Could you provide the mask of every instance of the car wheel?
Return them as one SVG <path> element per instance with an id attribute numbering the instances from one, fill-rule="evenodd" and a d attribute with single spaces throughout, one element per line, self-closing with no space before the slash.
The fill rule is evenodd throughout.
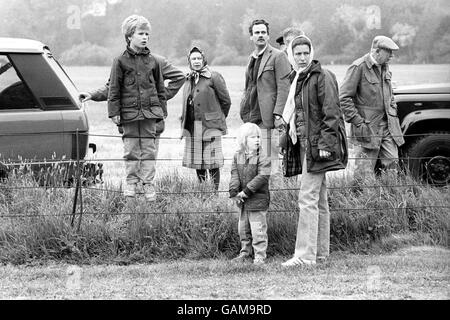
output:
<path id="1" fill-rule="evenodd" d="M 406 156 L 409 169 L 413 176 L 415 177 L 436 185 L 445 185 L 450 183 L 450 132 L 431 132 L 427 136 L 417 139 L 408 149 Z"/>

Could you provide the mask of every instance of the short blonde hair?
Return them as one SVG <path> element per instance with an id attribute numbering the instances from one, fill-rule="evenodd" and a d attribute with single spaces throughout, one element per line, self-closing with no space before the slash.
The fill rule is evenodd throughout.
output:
<path id="1" fill-rule="evenodd" d="M 257 135 L 261 138 L 261 130 L 256 124 L 252 123 L 243 123 L 245 124 L 241 125 L 238 131 L 237 138 L 238 147 L 238 151 L 244 151 L 246 148 L 247 137 L 251 136 L 252 135 Z"/>
<path id="2" fill-rule="evenodd" d="M 129 44 L 129 40 L 128 38 L 132 36 L 134 33 L 136 29 L 147 29 L 151 32 L 151 27 L 150 23 L 145 17 L 137 15 L 131 15 L 124 20 L 121 27 L 122 31 L 123 34 L 127 43 L 128 44 Z"/>

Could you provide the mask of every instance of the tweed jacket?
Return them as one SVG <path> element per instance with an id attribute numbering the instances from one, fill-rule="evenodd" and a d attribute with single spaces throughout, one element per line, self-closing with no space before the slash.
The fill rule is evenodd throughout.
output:
<path id="1" fill-rule="evenodd" d="M 291 66 L 285 53 L 273 47 L 268 44 L 263 54 L 257 75 L 257 93 L 259 106 L 262 119 L 262 123 L 265 128 L 274 128 L 274 114 L 282 115 L 289 92 L 290 85 L 288 76 L 291 71 Z M 248 89 L 249 85 L 250 77 L 247 66 L 245 78 L 245 91 L 240 106 L 240 116 L 244 123 L 250 121 L 250 111 L 246 106 L 246 101 L 249 97 Z M 250 56 L 249 63 L 251 58 Z"/>

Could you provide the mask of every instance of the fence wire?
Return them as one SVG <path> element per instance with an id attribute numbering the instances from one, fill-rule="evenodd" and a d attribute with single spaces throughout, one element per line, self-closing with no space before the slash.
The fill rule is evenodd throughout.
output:
<path id="1" fill-rule="evenodd" d="M 168 216 L 177 216 L 181 215 L 185 216 L 194 215 L 211 215 L 234 214 L 240 213 L 238 210 L 230 211 L 190 211 L 168 212 L 95 212 L 82 212 L 82 215 L 95 216 L 120 216 L 127 215 L 131 216 L 136 215 L 136 216 L 145 215 Z M 330 208 L 329 212 L 350 211 L 393 211 L 404 210 L 427 209 L 450 209 L 450 206 L 446 206 L 428 205 L 430 206 L 390 207 L 380 207 L 368 208 L 364 207 L 356 208 Z M 52 217 L 63 217 L 68 216 L 72 217 L 74 213 L 65 213 L 61 214 L 4 214 L 0 214 L 0 218 L 29 218 Z M 297 207 L 293 210 L 268 210 L 267 212 L 271 214 L 284 213 L 288 213 L 297 214 L 300 210 Z"/>
<path id="2" fill-rule="evenodd" d="M 112 216 L 121 215 L 156 215 L 160 216 L 169 215 L 191 215 L 234 214 L 238 211 L 200 211 L 168 212 L 90 212 L 83 210 L 83 205 L 81 202 L 79 212 L 75 212 L 64 214 L 20 214 L 16 215 L 0 214 L 0 218 L 24 218 L 74 216 L 79 215 L 81 220 L 81 215 L 108 215 Z M 123 158 L 99 158 L 88 160 L 84 159 L 74 160 L 68 160 L 63 157 L 60 159 L 34 159 L 30 161 L 16 160 L 9 159 L 7 163 L 3 162 L 4 165 L 16 167 L 18 166 L 43 165 L 51 165 L 56 169 L 58 165 L 73 164 L 75 169 L 80 168 L 82 164 L 123 161 Z M 424 206 L 369 208 L 364 207 L 356 208 L 330 208 L 330 212 L 347 211 L 376 211 L 409 210 L 441 208 L 449 210 L 450 206 L 444 206 L 430 205 Z M 428 187 L 428 184 L 415 183 L 417 184 L 383 185 L 347 185 L 331 187 L 326 188 L 331 191 L 358 188 L 356 189 L 403 188 Z M 24 190 L 45 188 L 46 190 L 50 189 L 70 189 L 66 186 L 14 186 L 0 185 L 0 190 Z M 160 195 L 176 195 L 209 194 L 229 193 L 228 190 L 217 190 L 212 191 L 202 190 L 197 191 L 192 191 L 173 192 L 165 191 L 159 192 Z M 81 195 L 81 190 L 87 190 L 114 193 L 122 193 L 124 191 L 104 188 L 80 186 L 75 192 L 80 192 L 80 201 L 83 202 Z M 425 134 L 414 134 L 402 135 L 402 137 L 448 136 L 450 134 L 444 133 L 427 133 Z M 115 135 L 84 133 L 77 133 L 77 135 L 87 135 L 93 137 L 99 137 L 122 138 L 122 135 Z M 269 189 L 272 192 L 300 191 L 299 187 L 293 188 L 285 188 Z M 434 157 L 400 157 L 399 160 L 428 160 Z M 298 207 L 294 210 L 269 210 L 268 213 L 298 213 Z M 0 136 L 27 136 L 34 135 L 37 133 L 26 133 L 22 134 L 12 133 L 2 133 Z M 182 161 L 182 159 L 174 158 L 159 158 L 150 161 Z M 349 160 L 375 160 L 378 158 L 360 157 L 349 157 Z M 180 140 L 180 137 L 157 137 L 161 140 Z M 224 136 L 223 139 L 228 139 L 233 140 L 237 137 L 231 136 Z M 230 162 L 233 158 L 225 158 L 223 159 Z M 383 137 L 379 135 L 373 135 L 370 137 Z M 80 179 L 79 172 L 75 178 Z M 74 210 L 76 206 L 76 200 L 74 200 Z M 48 134 L 60 134 L 58 133 L 45 133 Z"/>

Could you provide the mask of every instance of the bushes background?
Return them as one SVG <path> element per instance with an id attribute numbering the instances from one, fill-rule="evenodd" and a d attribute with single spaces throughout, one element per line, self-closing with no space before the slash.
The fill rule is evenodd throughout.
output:
<path id="1" fill-rule="evenodd" d="M 113 57 L 110 50 L 104 47 L 86 42 L 78 45 L 74 45 L 69 49 L 63 52 L 60 59 L 60 62 L 65 65 L 92 66 L 112 66 Z"/>

